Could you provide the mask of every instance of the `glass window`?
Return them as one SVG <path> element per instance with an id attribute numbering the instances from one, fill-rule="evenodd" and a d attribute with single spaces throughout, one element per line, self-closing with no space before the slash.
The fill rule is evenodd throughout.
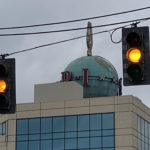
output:
<path id="1" fill-rule="evenodd" d="M 144 134 L 144 128 L 145 124 L 144 126 L 144 121 L 145 120 L 141 119 L 141 132 L 143 136 Z"/>
<path id="2" fill-rule="evenodd" d="M 0 122 L 0 135 L 2 135 L 2 124 Z"/>
<path id="3" fill-rule="evenodd" d="M 90 126 L 91 130 L 97 130 L 101 129 L 101 114 L 95 114 L 97 115 L 94 114 L 92 115 L 90 115 Z"/>
<path id="4" fill-rule="evenodd" d="M 6 122 L 2 123 L 2 135 L 5 135 L 6 133 Z"/>
<path id="5" fill-rule="evenodd" d="M 149 144 L 148 143 L 148 141 L 149 141 L 147 137 L 145 137 L 145 143 Z"/>
<path id="6" fill-rule="evenodd" d="M 53 150 L 63 150 L 64 148 L 64 139 L 60 139 L 56 140 L 53 140 Z"/>
<path id="7" fill-rule="evenodd" d="M 41 134 L 41 139 L 50 139 L 48 140 L 52 139 L 52 134 Z"/>
<path id="8" fill-rule="evenodd" d="M 17 120 L 17 134 L 28 134 L 28 120 L 26 119 L 24 120 Z"/>
<path id="9" fill-rule="evenodd" d="M 149 132 L 148 136 L 150 140 L 150 122 L 148 125 L 148 134 Z M 149 143 L 150 145 L 150 142 Z"/>
<path id="10" fill-rule="evenodd" d="M 102 125 L 103 129 L 113 129 L 114 127 L 114 118 L 113 114 L 103 114 L 102 117 Z"/>
<path id="11" fill-rule="evenodd" d="M 65 118 L 65 131 L 77 131 L 77 116 L 68 116 L 66 117 Z"/>
<path id="12" fill-rule="evenodd" d="M 90 145 L 91 143 L 90 148 L 100 148 L 102 146 L 101 142 L 102 144 L 101 139 L 101 137 L 92 137 L 90 140 Z"/>
<path id="13" fill-rule="evenodd" d="M 89 148 L 89 138 L 78 138 L 78 149 L 87 148 Z"/>
<path id="14" fill-rule="evenodd" d="M 113 136 L 111 137 L 103 137 L 103 147 L 114 147 L 114 137 Z"/>
<path id="15" fill-rule="evenodd" d="M 77 149 L 77 139 L 75 138 L 71 139 L 66 139 L 65 142 L 65 149 L 68 150 L 73 149 Z"/>
<path id="16" fill-rule="evenodd" d="M 103 148 L 103 150 L 116 150 L 113 148 Z"/>
<path id="17" fill-rule="evenodd" d="M 51 133 L 52 131 L 52 118 L 41 118 L 41 132 L 44 133 Z"/>
<path id="18" fill-rule="evenodd" d="M 77 137 L 77 132 L 69 132 L 65 133 L 65 138 L 73 138 Z"/>
<path id="19" fill-rule="evenodd" d="M 29 150 L 27 149 L 28 147 L 27 148 L 28 143 L 26 142 L 17 142 L 17 146 L 16 144 L 17 148 L 17 150 Z"/>
<path id="20" fill-rule="evenodd" d="M 50 140 L 42 140 L 41 143 L 41 150 L 52 150 L 52 141 Z"/>
<path id="21" fill-rule="evenodd" d="M 0 124 L 0 135 L 3 135 L 1 136 L 6 135 L 7 137 L 8 133 L 8 121 L 6 121 L 1 123 Z"/>
<path id="22" fill-rule="evenodd" d="M 83 116 L 78 116 L 78 131 L 90 130 L 89 129 L 89 115 L 81 115 Z"/>
<path id="23" fill-rule="evenodd" d="M 91 138 L 93 136 L 102 136 L 102 134 L 101 130 L 96 130 L 98 131 L 90 131 Z"/>
<path id="24" fill-rule="evenodd" d="M 144 134 L 147 138 L 148 136 L 148 123 L 149 122 L 145 121 L 145 134 Z"/>
<path id="25" fill-rule="evenodd" d="M 103 136 L 110 136 L 114 135 L 114 130 L 103 130 Z"/>
<path id="26" fill-rule="evenodd" d="M 56 139 L 64 138 L 64 133 L 53 133 L 53 138 Z"/>
<path id="27" fill-rule="evenodd" d="M 145 146 L 144 148 L 145 145 L 143 141 L 142 142 L 142 150 L 145 150 Z"/>
<path id="28" fill-rule="evenodd" d="M 138 149 L 141 150 L 142 143 L 140 139 L 138 139 Z"/>
<path id="29" fill-rule="evenodd" d="M 17 129 L 16 138 L 17 136 L 16 145 L 16 150 L 65 150 L 77 150 L 75 149 L 85 150 L 89 149 L 96 150 L 114 150 L 114 117 L 112 112 L 112 114 L 108 113 L 110 114 L 99 114 L 81 115 L 67 116 L 47 117 L 43 118 L 21 119 L 17 120 Z M 148 136 L 146 140 L 143 134 L 143 138 L 141 135 L 141 139 L 145 140 L 145 143 L 147 140 L 147 146 L 149 141 Z M 7 125 L 5 123 L 5 127 L 2 126 L 2 130 L 4 127 L 6 133 L 6 127 Z M 147 123 L 147 128 L 149 128 L 148 124 Z"/>
<path id="30" fill-rule="evenodd" d="M 139 116 L 138 119 L 138 131 L 141 132 L 141 120 Z"/>
<path id="31" fill-rule="evenodd" d="M 150 148 L 150 123 L 142 118 L 138 116 L 137 118 L 138 122 L 137 121 L 138 124 L 138 128 L 137 126 L 138 132 L 138 150 L 149 150 Z"/>
<path id="32" fill-rule="evenodd" d="M 146 142 L 145 146 L 145 150 L 150 150 L 148 148 L 148 144 Z"/>
<path id="33" fill-rule="evenodd" d="M 53 132 L 64 132 L 64 117 L 54 117 L 53 120 Z"/>
<path id="34" fill-rule="evenodd" d="M 29 140 L 40 140 L 40 134 L 32 134 L 30 135 L 29 136 Z"/>
<path id="35" fill-rule="evenodd" d="M 78 137 L 89 137 L 89 131 L 84 131 L 82 132 L 78 132 Z"/>
<path id="36" fill-rule="evenodd" d="M 34 118 L 36 119 L 29 119 L 29 134 L 33 134 L 40 133 L 40 119 L 38 118 Z"/>
<path id="37" fill-rule="evenodd" d="M 38 141 L 29 141 L 29 150 L 40 150 L 40 142 Z M 22 150 L 22 149 L 21 148 L 21 150 Z"/>
<path id="38" fill-rule="evenodd" d="M 141 135 L 142 139 L 141 137 L 141 140 L 144 141 L 144 135 Z"/>
<path id="39" fill-rule="evenodd" d="M 17 141 L 27 141 L 28 139 L 28 135 L 18 135 L 17 137 Z"/>
<path id="40" fill-rule="evenodd" d="M 6 137 L 8 134 L 8 121 L 6 121 Z"/>

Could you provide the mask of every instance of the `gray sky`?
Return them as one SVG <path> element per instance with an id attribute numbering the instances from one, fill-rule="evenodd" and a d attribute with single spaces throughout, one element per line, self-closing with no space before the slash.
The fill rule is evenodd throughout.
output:
<path id="1" fill-rule="evenodd" d="M 90 17 L 103 15 L 118 12 L 130 10 L 145 7 L 150 6 L 150 0 L 125 0 L 127 1 L 119 0 L 0 0 L 0 27 L 29 25 L 55 22 Z M 46 47 L 29 52 L 18 54 L 10 56 L 16 58 L 16 79 L 17 99 L 17 103 L 33 102 L 34 92 L 34 84 L 49 83 L 59 81 L 61 77 L 61 73 L 68 64 L 75 59 L 86 55 L 86 41 L 84 38 L 77 40 L 52 46 Z M 8 53 L 32 47 L 78 36 L 81 36 L 86 34 L 85 30 L 81 31 L 76 31 L 72 32 L 58 33 L 39 35 L 22 36 L 8 37 L 0 37 L 0 53 Z M 94 35 L 93 55 L 98 55 L 103 57 L 109 60 L 114 66 L 117 70 L 120 78 L 122 76 L 122 56 L 121 52 L 122 48 L 121 44 L 113 44 L 108 33 Z M 137 19 L 145 17 L 149 17 L 149 10 L 139 11 L 139 12 L 109 17 L 101 19 L 91 20 L 93 26 L 98 25 L 122 21 Z M 0 31 L 0 33 L 9 33 L 30 32 L 43 31 L 82 27 L 86 27 L 88 21 L 81 22 L 54 26 L 48 26 L 29 29 L 10 30 Z M 146 104 L 150 106 L 150 86 L 143 86 L 123 87 L 123 95 L 133 95 L 138 97 Z M 120 40 L 121 36 L 121 29 L 114 33 L 114 40 Z M 116 27 L 116 26 L 112 27 L 109 27 L 94 29 L 93 32 L 97 32 L 105 30 Z M 140 26 L 150 26 L 150 21 L 147 21 L 140 24 Z"/>

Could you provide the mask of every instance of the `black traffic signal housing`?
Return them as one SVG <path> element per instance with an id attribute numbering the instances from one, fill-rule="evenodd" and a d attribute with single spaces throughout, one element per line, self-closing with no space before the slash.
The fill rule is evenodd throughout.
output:
<path id="1" fill-rule="evenodd" d="M 133 26 L 135 27 L 127 28 L 123 28 L 122 31 L 122 46 L 123 72 L 123 82 L 124 86 L 139 85 L 143 85 L 150 84 L 150 61 L 149 42 L 149 28 L 147 27 L 139 27 Z"/>
<path id="2" fill-rule="evenodd" d="M 11 58 L 12 59 L 0 59 L 0 113 L 2 114 L 6 114 L 15 113 L 16 109 L 16 93 L 15 76 L 15 59 Z"/>

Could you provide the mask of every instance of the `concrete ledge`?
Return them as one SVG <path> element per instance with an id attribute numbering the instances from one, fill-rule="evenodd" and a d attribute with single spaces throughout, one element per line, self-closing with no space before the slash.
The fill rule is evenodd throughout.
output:
<path id="1" fill-rule="evenodd" d="M 53 109 L 64 108 L 65 104 L 64 105 L 64 101 L 62 102 L 49 102 L 51 103 L 45 102 L 41 103 L 41 108 L 42 110 L 47 109 Z"/>
<path id="2" fill-rule="evenodd" d="M 37 111 L 30 111 L 18 112 L 17 115 L 17 119 L 26 118 L 33 118 L 40 117 L 40 110 L 35 110 Z"/>
<path id="3" fill-rule="evenodd" d="M 72 115 L 85 114 L 89 114 L 90 112 L 89 107 L 79 107 L 77 108 L 66 108 L 65 111 L 65 115 Z"/>
<path id="4" fill-rule="evenodd" d="M 39 110 L 40 108 L 40 103 L 26 103 L 24 104 L 18 104 L 16 108 L 16 111 L 19 112 L 31 110 L 31 111 L 35 110 Z"/>
<path id="5" fill-rule="evenodd" d="M 45 117 L 54 116 L 64 116 L 65 114 L 64 109 L 52 109 L 48 110 L 41 110 L 41 117 Z"/>

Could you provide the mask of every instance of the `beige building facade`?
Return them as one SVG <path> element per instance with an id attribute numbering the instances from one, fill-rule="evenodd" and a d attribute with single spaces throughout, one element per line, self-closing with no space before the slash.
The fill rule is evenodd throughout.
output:
<path id="1" fill-rule="evenodd" d="M 17 109 L 15 114 L 5 115 L 0 116 L 1 131 L 0 140 L 0 150 L 19 150 L 19 147 L 17 147 L 18 136 L 16 135 L 19 129 L 17 127 L 17 120 L 39 118 L 72 116 L 77 115 L 105 114 L 114 113 L 114 142 L 113 147 L 109 148 L 110 147 L 103 147 L 97 148 L 101 150 L 103 149 L 112 150 L 112 149 L 117 150 L 143 150 L 150 149 L 149 144 L 149 134 L 147 135 L 146 129 L 150 132 L 150 124 L 149 126 L 150 118 L 150 109 L 145 105 L 138 98 L 131 96 L 117 96 L 115 97 L 105 97 L 97 98 L 81 99 L 57 101 L 44 102 L 40 102 L 21 104 L 17 104 Z M 34 146 L 29 147 L 30 143 L 29 134 L 27 139 L 28 143 L 23 150 L 35 149 Z M 39 150 L 43 150 L 40 143 L 40 146 Z M 84 149 L 95 149 L 95 148 L 83 148 Z M 82 149 L 82 147 L 80 148 L 76 147 L 76 149 Z M 144 133 L 141 131 L 144 128 Z M 55 149 L 54 147 L 48 149 Z M 22 140 L 26 142 L 26 139 Z M 68 149 L 64 147 L 63 149 Z M 143 128 L 143 124 L 144 122 L 144 126 Z M 109 142 L 105 141 L 109 144 Z M 37 140 L 41 141 L 40 139 Z M 24 126 L 21 127 L 24 128 Z M 60 148 L 55 148 L 58 149 Z"/>

